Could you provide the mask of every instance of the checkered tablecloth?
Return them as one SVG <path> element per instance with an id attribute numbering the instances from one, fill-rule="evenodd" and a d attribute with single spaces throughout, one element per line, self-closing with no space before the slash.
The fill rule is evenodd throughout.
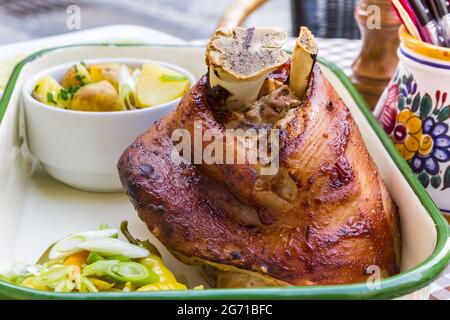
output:
<path id="1" fill-rule="evenodd" d="M 319 56 L 324 58 L 328 61 L 333 63 L 340 67 L 349 77 L 352 71 L 351 66 L 353 62 L 356 58 L 360 51 L 361 47 L 361 41 L 359 40 L 335 39 L 337 38 L 329 39 L 320 38 L 317 40 L 319 49 Z"/>
<path id="2" fill-rule="evenodd" d="M 450 300 L 450 265 L 449 265 L 441 277 L 430 285 L 430 300 Z"/>

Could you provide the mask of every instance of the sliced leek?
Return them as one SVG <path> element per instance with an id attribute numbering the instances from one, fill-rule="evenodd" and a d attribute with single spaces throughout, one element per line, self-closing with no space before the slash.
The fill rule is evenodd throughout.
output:
<path id="1" fill-rule="evenodd" d="M 126 220 L 120 225 L 125 236 L 130 242 L 118 240 L 118 231 L 102 224 L 99 231 L 90 231 L 73 234 L 63 239 L 47 249 L 40 259 L 38 264 L 30 265 L 23 263 L 14 263 L 0 272 L 0 279 L 29 288 L 48 291 L 61 292 L 93 292 L 106 291 L 111 292 L 161 290 L 182 290 L 187 288 L 183 284 L 179 283 L 164 263 L 158 250 L 150 242 L 137 240 L 128 232 Z"/>
<path id="2" fill-rule="evenodd" d="M 58 283 L 55 287 L 55 292 L 73 292 L 71 291 L 75 288 L 75 284 L 72 281 L 68 280 L 62 280 L 62 281 Z"/>
<path id="3" fill-rule="evenodd" d="M 76 289 L 77 288 L 79 292 L 97 292 L 99 291 L 95 285 L 86 277 L 85 277 L 80 274 L 75 278 Z M 109 288 L 113 286 L 111 284 L 111 286 Z"/>
<path id="4" fill-rule="evenodd" d="M 149 251 L 143 247 L 131 244 L 118 239 L 110 238 L 105 239 L 96 239 L 90 240 L 77 244 L 77 248 L 90 251 L 94 251 L 105 257 L 109 256 L 120 255 L 127 257 L 131 259 L 138 258 L 144 258 L 150 255 Z"/>
<path id="5" fill-rule="evenodd" d="M 135 109 L 136 93 L 136 79 L 139 73 L 139 70 L 137 70 L 131 75 L 128 68 L 123 65 L 121 65 L 119 72 L 119 98 L 121 103 L 124 110 L 128 110 Z"/>
<path id="6" fill-rule="evenodd" d="M 96 262 L 101 260 L 105 260 L 99 253 L 95 252 L 90 252 L 88 256 L 87 261 L 86 261 L 88 265 Z"/>
<path id="7" fill-rule="evenodd" d="M 134 262 L 121 262 L 109 268 L 107 272 L 109 276 L 119 281 L 124 282 L 130 282 L 134 284 L 143 285 L 159 282 L 159 277 L 158 275 L 141 264 Z"/>
<path id="8" fill-rule="evenodd" d="M 89 231 L 77 233 L 71 235 L 59 241 L 54 245 L 52 247 L 48 255 L 49 259 L 53 260 L 65 257 L 75 253 L 84 250 L 78 247 L 79 244 L 93 239 L 103 239 L 110 238 L 118 234 L 118 230 L 114 229 L 105 229 L 103 230 Z"/>
<path id="9" fill-rule="evenodd" d="M 106 276 L 108 273 L 108 269 L 113 266 L 118 264 L 120 262 L 117 260 L 101 260 L 89 265 L 85 267 L 82 273 L 82 275 L 86 277 L 91 276 L 100 276 L 98 277 Z"/>
<path id="10" fill-rule="evenodd" d="M 55 265 L 57 266 L 53 266 L 48 270 L 42 273 L 34 279 L 33 284 L 34 286 L 38 287 L 47 286 L 51 286 L 59 284 L 61 281 L 65 280 L 67 273 L 67 269 L 65 266 L 61 265 Z"/>
<path id="11" fill-rule="evenodd" d="M 108 276 L 118 281 L 126 283 L 127 282 L 132 282 L 133 284 L 142 285 L 159 282 L 160 279 L 158 275 L 141 264 L 134 262 L 120 262 L 117 260 L 104 260 L 102 261 L 98 261 L 85 267 L 83 272 L 83 276 L 94 276 L 101 277 Z"/>

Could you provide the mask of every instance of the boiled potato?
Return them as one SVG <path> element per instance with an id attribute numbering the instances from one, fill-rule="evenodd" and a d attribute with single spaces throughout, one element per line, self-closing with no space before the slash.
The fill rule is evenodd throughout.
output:
<path id="1" fill-rule="evenodd" d="M 102 63 L 89 65 L 89 71 L 93 82 L 97 82 L 105 80 L 112 84 L 118 92 L 119 80 L 119 75 L 121 64 L 113 62 L 109 62 L 107 63 Z"/>
<path id="2" fill-rule="evenodd" d="M 61 83 L 64 88 L 79 87 L 81 87 L 92 82 L 91 75 L 90 75 L 88 70 L 84 64 L 82 63 L 77 63 L 66 73 Z"/>
<path id="3" fill-rule="evenodd" d="M 106 80 L 98 82 L 88 84 L 80 88 L 75 94 L 72 100 L 71 107 L 72 110 L 85 111 L 97 112 L 118 111 L 122 111 L 123 109 L 119 99 L 119 95 L 113 86 Z"/>
<path id="4" fill-rule="evenodd" d="M 48 105 L 54 106 L 67 109 L 70 104 L 70 94 L 51 76 L 47 75 L 42 78 L 37 82 L 33 91 L 32 96 L 36 99 Z"/>
<path id="5" fill-rule="evenodd" d="M 153 106 L 165 103 L 175 99 L 183 95 L 189 89 L 189 82 L 188 78 L 175 71 L 154 63 L 147 63 L 143 65 L 143 67 L 137 82 L 136 94 L 137 96 L 137 107 L 142 108 Z"/>

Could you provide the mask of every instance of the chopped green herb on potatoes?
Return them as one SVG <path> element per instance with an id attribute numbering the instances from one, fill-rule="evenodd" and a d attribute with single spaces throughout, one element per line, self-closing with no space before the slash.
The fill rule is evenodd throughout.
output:
<path id="1" fill-rule="evenodd" d="M 36 83 L 32 94 L 34 98 L 50 106 L 66 109 L 89 112 L 100 112 L 123 111 L 150 107 L 168 102 L 178 98 L 184 94 L 189 88 L 189 81 L 186 76 L 175 71 L 154 63 L 146 63 L 140 68 L 132 69 L 120 63 L 112 62 L 88 64 L 82 61 L 72 66 L 63 77 L 60 83 L 51 76 L 45 76 Z"/>

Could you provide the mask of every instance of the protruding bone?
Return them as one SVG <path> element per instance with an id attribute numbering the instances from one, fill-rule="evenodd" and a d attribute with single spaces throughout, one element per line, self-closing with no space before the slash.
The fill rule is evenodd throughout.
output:
<path id="1" fill-rule="evenodd" d="M 276 68 L 286 62 L 289 57 L 282 49 L 286 39 L 286 34 L 282 29 L 276 28 L 248 28 L 237 27 L 235 28 L 223 28 L 216 30 L 209 43 L 206 52 L 206 63 L 209 67 L 209 79 L 211 87 L 219 85 L 229 91 L 230 95 L 226 101 L 226 106 L 229 111 L 240 111 L 252 103 L 257 100 L 259 91 L 267 75 Z"/>
<path id="2" fill-rule="evenodd" d="M 315 39 L 311 32 L 305 27 L 301 27 L 300 30 L 299 36 L 296 41 L 292 55 L 292 59 L 291 66 L 289 84 L 290 89 L 293 90 L 297 97 L 303 100 L 309 83 L 310 76 L 316 60 L 318 49 Z"/>

